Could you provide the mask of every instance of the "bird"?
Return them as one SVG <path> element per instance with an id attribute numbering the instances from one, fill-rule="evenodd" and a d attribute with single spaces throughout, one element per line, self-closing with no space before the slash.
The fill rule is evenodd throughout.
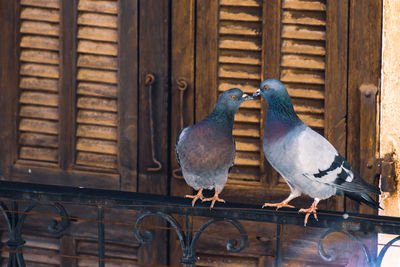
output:
<path id="1" fill-rule="evenodd" d="M 267 101 L 267 111 L 262 145 L 265 157 L 270 164 L 285 180 L 291 191 L 288 197 L 279 203 L 265 203 L 263 207 L 274 207 L 278 209 L 282 207 L 295 208 L 289 202 L 303 193 L 315 199 L 309 209 L 301 209 L 298 211 L 305 214 L 304 225 L 306 226 L 310 213 L 317 221 L 317 206 L 320 200 L 326 199 L 334 195 L 345 196 L 374 208 L 380 208 L 379 203 L 370 197 L 368 193 L 380 194 L 379 188 L 364 181 L 359 174 L 355 172 L 346 160 L 334 147 L 329 141 L 306 125 L 296 114 L 287 90 L 281 81 L 274 79 L 268 79 L 263 81 L 257 91 L 253 93 L 253 97 L 261 96 Z"/>
<path id="2" fill-rule="evenodd" d="M 235 142 L 232 133 L 235 114 L 242 102 L 253 98 L 238 88 L 232 88 L 219 95 L 216 105 L 209 115 L 199 122 L 191 126 L 185 128 L 178 134 L 175 147 L 176 151 L 177 160 L 182 170 L 182 173 L 186 183 L 198 192 L 196 195 L 186 195 L 185 198 L 192 198 L 192 205 L 193 207 L 199 198 L 203 201 L 211 201 L 211 208 L 213 208 L 216 201 L 221 202 L 226 202 L 218 196 L 223 189 L 227 181 L 229 169 L 234 165 L 235 151 Z M 215 193 L 213 197 L 205 199 L 202 193 L 204 189 L 215 189 Z"/>

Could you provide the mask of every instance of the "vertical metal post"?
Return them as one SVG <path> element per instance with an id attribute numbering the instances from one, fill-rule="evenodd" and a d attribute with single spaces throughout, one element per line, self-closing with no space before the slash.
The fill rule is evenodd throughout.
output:
<path id="1" fill-rule="evenodd" d="M 281 239 L 280 237 L 282 229 L 282 225 L 278 223 L 277 225 L 276 236 L 277 236 L 276 241 L 276 248 L 275 263 L 275 267 L 278 267 L 282 266 L 281 246 Z"/>
<path id="2" fill-rule="evenodd" d="M 104 216 L 104 210 L 103 206 L 99 205 L 98 208 L 98 233 L 98 249 L 99 267 L 105 267 L 105 263 L 104 259 L 105 257 L 104 230 L 104 222 L 103 224 Z"/>

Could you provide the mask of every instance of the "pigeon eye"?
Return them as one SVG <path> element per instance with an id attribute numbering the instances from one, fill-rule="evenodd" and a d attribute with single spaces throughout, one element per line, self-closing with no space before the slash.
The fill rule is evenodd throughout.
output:
<path id="1" fill-rule="evenodd" d="M 270 88 L 266 85 L 264 85 L 264 90 L 268 90 Z"/>
<path id="2" fill-rule="evenodd" d="M 232 95 L 231 97 L 232 99 L 236 99 L 236 95 Z"/>

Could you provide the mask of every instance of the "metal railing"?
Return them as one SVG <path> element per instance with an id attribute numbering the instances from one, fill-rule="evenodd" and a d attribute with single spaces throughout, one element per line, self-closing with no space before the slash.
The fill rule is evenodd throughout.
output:
<path id="1" fill-rule="evenodd" d="M 284 209 L 277 211 L 273 209 L 261 209 L 260 206 L 234 203 L 228 203 L 222 208 L 209 209 L 207 205 L 200 205 L 193 208 L 188 200 L 180 197 L 167 196 L 118 191 L 35 184 L 15 182 L 0 181 L 0 198 L 5 201 L 0 201 L 0 210 L 4 216 L 9 234 L 9 240 L 5 243 L 8 248 L 9 258 L 8 266 L 25 266 L 22 249 L 25 243 L 22 233 L 25 218 L 31 214 L 36 207 L 46 205 L 54 208 L 57 220 L 53 220 L 48 229 L 51 233 L 58 234 L 63 232 L 75 218 L 69 215 L 67 210 L 62 203 L 75 203 L 81 205 L 93 206 L 97 208 L 97 219 L 92 221 L 97 222 L 98 232 L 98 266 L 104 266 L 107 260 L 105 256 L 104 217 L 104 208 L 113 208 L 135 210 L 140 213 L 132 224 L 134 236 L 141 243 L 151 242 L 153 237 L 151 230 L 140 231 L 143 219 L 149 216 L 157 216 L 169 223 L 169 228 L 177 233 L 181 246 L 183 256 L 179 261 L 188 266 L 194 266 L 196 262 L 196 244 L 204 230 L 215 222 L 222 221 L 230 223 L 238 232 L 239 240 L 231 239 L 225 244 L 228 252 L 240 252 L 246 245 L 248 236 L 244 228 L 238 220 L 245 221 L 266 222 L 276 224 L 276 244 L 275 265 L 280 267 L 282 260 L 280 230 L 282 225 L 295 225 L 304 226 L 304 215 L 292 209 Z M 383 258 L 389 247 L 400 239 L 400 218 L 325 211 L 318 211 L 318 221 L 312 220 L 308 222 L 307 227 L 322 228 L 327 229 L 320 238 L 318 244 L 318 253 L 324 261 L 331 261 L 336 258 L 331 250 L 325 251 L 323 244 L 324 239 L 333 232 L 340 232 L 346 235 L 359 245 L 369 266 L 380 266 Z M 376 234 L 381 233 L 398 235 L 384 246 L 377 256 L 364 244 L 357 237 L 356 232 Z M 195 231 L 191 230 L 190 218 L 193 216 L 209 217 L 208 221 Z M 181 225 L 175 217 L 182 214 L 186 219 L 185 225 Z M 19 200 L 28 203 L 23 207 L 18 207 Z"/>

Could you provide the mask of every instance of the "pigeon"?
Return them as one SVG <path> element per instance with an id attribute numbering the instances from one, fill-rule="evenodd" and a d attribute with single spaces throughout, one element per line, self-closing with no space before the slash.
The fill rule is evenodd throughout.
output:
<path id="1" fill-rule="evenodd" d="M 234 120 L 234 116 L 243 101 L 254 98 L 244 93 L 239 88 L 233 88 L 226 91 L 219 96 L 215 107 L 211 113 L 205 118 L 196 124 L 185 128 L 178 134 L 176 145 L 176 153 L 178 162 L 181 167 L 184 178 L 187 184 L 199 192 L 195 195 L 186 195 L 187 198 L 192 198 L 192 205 L 193 207 L 199 198 L 203 201 L 212 201 L 210 208 L 213 208 L 216 201 L 221 202 L 226 202 L 218 196 L 223 189 L 228 177 L 228 173 L 234 162 L 235 154 L 235 143 L 232 134 Z M 204 198 L 202 193 L 203 189 L 215 189 L 215 195 L 211 198 Z"/>
<path id="2" fill-rule="evenodd" d="M 263 140 L 263 150 L 266 158 L 273 168 L 278 171 L 285 180 L 291 191 L 290 195 L 280 203 L 265 203 L 262 207 L 288 207 L 295 208 L 289 202 L 303 193 L 315 199 L 310 208 L 306 209 L 300 209 L 299 212 L 305 213 L 304 225 L 306 225 L 310 214 L 317 220 L 317 205 L 320 200 L 326 199 L 334 195 L 345 195 L 352 199 L 365 204 L 374 208 L 380 208 L 378 203 L 367 194 L 380 194 L 379 188 L 366 182 L 352 169 L 350 165 L 326 139 L 302 122 L 295 112 L 289 95 L 284 85 L 279 80 L 269 79 L 261 83 L 260 87 L 252 96 L 263 96 L 267 103 L 267 112 Z"/>

